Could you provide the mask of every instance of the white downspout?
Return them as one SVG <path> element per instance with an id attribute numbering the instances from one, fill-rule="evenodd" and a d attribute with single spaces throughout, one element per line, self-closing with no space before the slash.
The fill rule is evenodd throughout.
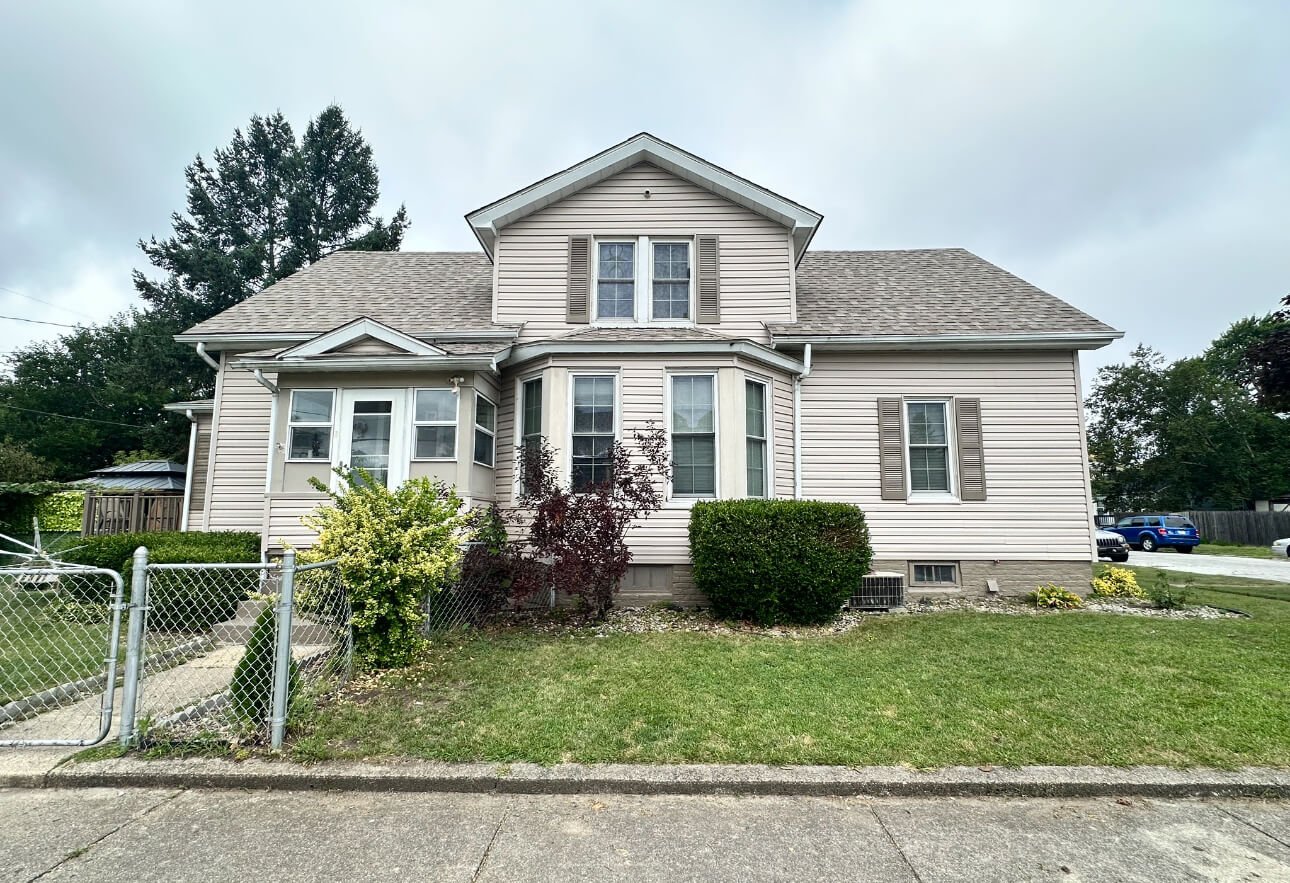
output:
<path id="1" fill-rule="evenodd" d="M 198 437 L 198 423 L 191 409 L 186 409 L 185 414 L 190 423 L 190 435 L 183 502 L 183 508 L 180 527 L 181 532 L 187 532 L 189 524 L 189 514 L 191 502 L 191 495 L 195 462 L 195 456 Z"/>
<path id="2" fill-rule="evenodd" d="M 208 365 L 218 372 L 220 369 L 220 364 L 207 353 L 204 342 L 198 342 L 196 345 L 196 352 Z"/>
<path id="3" fill-rule="evenodd" d="M 803 354 L 803 369 L 794 380 L 793 393 L 793 434 L 794 456 L 794 499 L 802 499 L 802 457 L 801 434 L 801 389 L 802 381 L 810 375 L 812 366 L 812 347 L 811 343 L 805 343 Z"/>

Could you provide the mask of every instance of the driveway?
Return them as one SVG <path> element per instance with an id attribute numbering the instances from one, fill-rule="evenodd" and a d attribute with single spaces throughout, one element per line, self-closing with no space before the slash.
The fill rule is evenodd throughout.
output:
<path id="1" fill-rule="evenodd" d="M 904 799 L 594 795 L 543 796 L 434 793 L 179 791 L 169 789 L 0 790 L 0 881 L 159 881 L 345 881 L 393 879 L 502 883 L 537 880 L 744 881 L 1041 881 L 1290 881 L 1290 803 L 1246 800 L 1042 799 Z"/>
<path id="2" fill-rule="evenodd" d="M 1186 555 L 1171 551 L 1163 551 L 1152 553 L 1131 551 L 1128 564 L 1141 567 L 1149 567 L 1208 576 L 1225 576 L 1266 580 L 1290 583 L 1290 559 L 1280 560 L 1253 559 L 1235 556 L 1214 556 L 1194 554 Z"/>

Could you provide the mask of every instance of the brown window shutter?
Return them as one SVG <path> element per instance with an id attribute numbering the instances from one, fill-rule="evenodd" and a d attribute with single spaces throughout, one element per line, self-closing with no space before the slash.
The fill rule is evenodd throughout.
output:
<path id="1" fill-rule="evenodd" d="M 879 398 L 878 403 L 880 474 L 881 498 L 885 500 L 907 500 L 903 420 L 903 400 L 899 398 Z"/>
<path id="2" fill-rule="evenodd" d="M 980 399 L 955 399 L 955 419 L 956 425 L 960 500 L 966 501 L 986 501 L 986 489 L 981 422 L 981 406 Z"/>
<path id="3" fill-rule="evenodd" d="M 591 236 L 570 236 L 568 247 L 568 281 L 567 288 L 566 321 L 573 324 L 589 323 L 591 286 Z"/>
<path id="4" fill-rule="evenodd" d="M 700 235 L 697 239 L 696 249 L 697 255 L 697 291 L 696 322 L 706 324 L 716 324 L 720 322 L 720 282 L 719 259 L 719 237 Z"/>

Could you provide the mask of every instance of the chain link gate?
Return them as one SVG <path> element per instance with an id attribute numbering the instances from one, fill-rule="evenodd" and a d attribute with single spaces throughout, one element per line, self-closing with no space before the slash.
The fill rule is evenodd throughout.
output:
<path id="1" fill-rule="evenodd" d="M 0 566 L 0 747 L 45 746 L 87 747 L 103 741 L 111 731 L 117 683 L 123 601 L 122 575 L 110 570 L 66 565 L 62 566 Z"/>
<path id="2" fill-rule="evenodd" d="M 81 747 L 99 743 L 111 734 L 118 686 L 120 690 L 118 740 L 123 746 L 158 741 L 281 744 L 292 705 L 332 690 L 347 680 L 352 668 L 351 610 L 335 562 L 296 565 L 294 552 L 287 551 L 281 562 L 242 564 L 151 563 L 142 547 L 131 560 L 129 602 L 125 602 L 122 576 L 114 571 L 69 566 L 0 568 L 0 747 L 50 745 Z M 123 612 L 128 612 L 128 625 L 122 635 Z"/>

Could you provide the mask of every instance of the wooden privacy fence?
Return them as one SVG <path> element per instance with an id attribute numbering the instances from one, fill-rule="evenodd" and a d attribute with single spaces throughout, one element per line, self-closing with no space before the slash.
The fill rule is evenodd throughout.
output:
<path id="1" fill-rule="evenodd" d="M 1274 540 L 1290 536 L 1290 512 L 1226 511 L 1192 511 L 1184 513 L 1198 528 L 1203 541 L 1219 540 L 1250 545 L 1270 545 Z"/>
<path id="2" fill-rule="evenodd" d="M 130 533 L 146 531 L 177 531 L 181 529 L 183 496 L 178 494 L 97 494 L 86 493 L 82 532 L 86 536 L 105 534 Z"/>

